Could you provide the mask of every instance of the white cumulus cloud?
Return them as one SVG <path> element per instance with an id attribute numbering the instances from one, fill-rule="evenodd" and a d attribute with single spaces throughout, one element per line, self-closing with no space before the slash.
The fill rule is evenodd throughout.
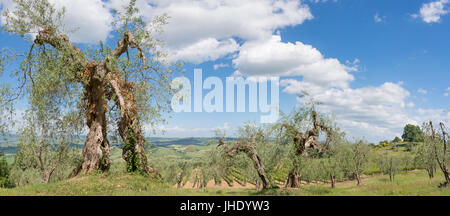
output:
<path id="1" fill-rule="evenodd" d="M 420 17 L 424 22 L 429 23 L 433 23 L 438 22 L 441 20 L 441 16 L 443 16 L 450 12 L 449 11 L 446 5 L 450 2 L 447 0 L 439 0 L 432 2 L 423 4 L 420 10 L 420 14 L 414 14 L 413 17 Z"/>
<path id="2" fill-rule="evenodd" d="M 238 57 L 232 61 L 234 65 L 238 70 L 237 73 L 248 76 L 303 76 L 303 81 L 333 87 L 347 87 L 349 82 L 355 79 L 349 72 L 356 70 L 356 67 L 350 67 L 340 63 L 339 60 L 332 58 L 326 58 L 315 48 L 310 45 L 307 45 L 300 42 L 293 43 L 289 43 L 282 42 L 280 35 L 273 35 L 269 40 L 259 41 L 253 41 L 245 43 L 241 48 Z"/>
<path id="3" fill-rule="evenodd" d="M 239 38 L 245 41 L 256 40 L 263 38 L 270 38 L 274 31 L 289 26 L 295 26 L 301 24 L 306 20 L 312 19 L 313 17 L 308 6 L 304 4 L 299 0 L 230 0 L 226 1 L 220 0 L 198 0 L 194 1 L 184 0 L 138 0 L 137 4 L 145 17 L 150 20 L 155 16 L 167 13 L 170 17 L 169 24 L 164 27 L 164 33 L 160 36 L 166 43 L 170 52 L 176 53 L 172 59 L 179 57 L 188 62 L 200 63 L 204 61 L 216 60 L 206 52 L 194 52 L 188 49 L 195 46 L 204 45 L 208 42 L 210 45 L 214 43 L 213 39 L 219 42 L 227 42 L 234 38 Z M 107 4 L 112 8 L 119 8 L 124 4 L 125 0 L 113 0 Z M 230 47 L 230 49 L 222 49 L 220 55 L 225 55 L 236 51 Z"/>
<path id="4" fill-rule="evenodd" d="M 203 62 L 210 61 L 214 61 L 238 50 L 239 46 L 235 40 L 231 39 L 223 41 L 219 41 L 214 38 L 208 38 L 197 43 L 193 44 L 171 53 L 168 57 L 168 61 L 174 61 L 181 60 L 193 63 L 199 64 Z"/>

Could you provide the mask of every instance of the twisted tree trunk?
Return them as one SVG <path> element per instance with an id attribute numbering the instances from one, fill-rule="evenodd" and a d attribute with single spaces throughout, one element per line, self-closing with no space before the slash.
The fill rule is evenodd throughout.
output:
<path id="1" fill-rule="evenodd" d="M 323 154 L 328 149 L 332 139 L 332 129 L 322 124 L 317 118 L 317 113 L 312 111 L 311 115 L 313 126 L 313 128 L 308 131 L 304 133 L 297 131 L 295 136 L 293 137 L 293 141 L 295 152 L 296 157 L 302 157 L 303 154 L 307 154 L 305 152 L 306 149 L 311 148 L 317 150 L 319 156 Z M 298 179 L 299 179 L 301 175 L 296 169 L 292 169 L 288 176 L 288 179 L 286 183 L 286 187 L 295 188 L 299 187 Z M 321 130 L 327 132 L 327 138 L 324 145 L 321 147 L 318 141 L 318 139 Z M 298 166 L 294 160 L 294 167 Z M 292 127 L 287 125 L 283 125 L 283 127 Z"/>
<path id="2" fill-rule="evenodd" d="M 112 99 L 106 86 L 111 85 L 114 92 L 117 96 L 114 100 L 120 109 L 121 113 L 121 118 L 119 124 L 119 133 L 125 143 L 123 150 L 123 158 L 127 161 L 128 171 L 132 172 L 137 171 L 141 171 L 142 173 L 160 175 L 148 163 L 144 148 L 145 142 L 139 120 L 136 102 L 133 94 L 134 90 L 134 84 L 123 79 L 114 64 L 114 61 L 127 51 L 129 47 L 138 49 L 141 54 L 144 67 L 146 67 L 145 56 L 141 49 L 136 42 L 133 35 L 130 31 L 125 32 L 122 39 L 118 41 L 117 46 L 111 53 L 111 54 L 99 63 L 89 62 L 82 52 L 70 43 L 69 38 L 65 35 L 58 35 L 50 28 L 45 28 L 37 34 L 34 43 L 40 46 L 47 44 L 64 53 L 63 59 L 70 69 L 73 74 L 73 81 L 82 83 L 84 87 L 85 113 L 89 131 L 83 151 L 83 164 L 73 171 L 72 176 L 99 170 L 105 171 L 109 170 L 110 164 L 109 152 L 110 148 L 107 138 L 107 126 L 106 113 L 108 110 L 107 99 Z"/>
<path id="3" fill-rule="evenodd" d="M 288 176 L 288 177 L 285 187 L 294 188 L 298 188 L 300 186 L 299 181 L 299 180 L 301 176 L 301 174 L 297 173 L 298 172 L 291 171 Z"/>
<path id="4" fill-rule="evenodd" d="M 227 150 L 227 152 L 230 157 L 234 157 L 239 153 L 245 153 L 252 161 L 260 179 L 262 183 L 263 189 L 269 189 L 271 185 L 265 173 L 265 167 L 262 161 L 258 155 L 256 149 L 256 138 L 254 135 L 252 138 L 252 142 L 241 141 L 237 141 L 233 147 L 231 149 Z"/>
<path id="5" fill-rule="evenodd" d="M 160 177 L 160 174 L 153 168 L 148 163 L 144 148 L 145 144 L 145 140 L 143 134 L 139 121 L 138 111 L 133 93 L 135 88 L 134 83 L 123 80 L 119 72 L 117 72 L 108 77 L 108 80 L 116 96 L 115 102 L 120 108 L 120 120 L 118 125 L 119 133 L 125 144 L 122 155 L 123 159 L 127 162 L 127 169 L 131 172 L 139 171 L 148 174 L 154 174 Z"/>
<path id="6" fill-rule="evenodd" d="M 74 170 L 73 175 L 85 174 L 97 170 L 108 171 L 110 167 L 110 146 L 107 137 L 107 123 L 106 118 L 107 106 L 105 84 L 101 78 L 101 75 L 105 73 L 106 69 L 104 64 L 87 63 L 83 76 L 87 78 L 87 83 L 84 84 L 85 94 L 84 96 L 85 104 L 86 125 L 88 126 L 89 130 L 83 151 L 83 161 L 80 167 Z"/>

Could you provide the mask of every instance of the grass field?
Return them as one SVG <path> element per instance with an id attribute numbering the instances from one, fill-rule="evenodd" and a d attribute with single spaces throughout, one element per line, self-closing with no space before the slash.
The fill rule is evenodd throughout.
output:
<path id="1" fill-rule="evenodd" d="M 390 182 L 388 176 L 377 175 L 371 176 L 365 176 L 363 180 L 363 185 L 359 186 L 353 181 L 349 181 L 337 183 L 337 187 L 333 189 L 327 184 L 316 184 L 304 185 L 299 189 L 274 189 L 258 192 L 253 189 L 223 188 L 189 189 L 177 189 L 158 180 L 136 175 L 114 173 L 108 174 L 97 174 L 79 177 L 56 183 L 28 186 L 20 188 L 6 189 L 0 189 L 0 196 L 52 196 L 56 195 L 61 196 L 163 196 L 242 196 L 254 195 L 261 196 L 267 195 L 284 196 L 431 196 L 450 196 L 450 189 L 440 188 L 438 186 L 443 180 L 442 176 L 438 175 L 433 179 L 429 179 L 425 171 L 420 170 L 416 170 L 408 173 L 403 173 L 396 176 L 394 182 Z"/>
<path id="2" fill-rule="evenodd" d="M 319 183 L 302 185 L 300 189 L 274 189 L 258 192 L 252 188 L 211 187 L 204 189 L 198 189 L 188 188 L 178 189 L 159 180 L 141 176 L 123 173 L 125 166 L 121 158 L 122 150 L 117 146 L 112 146 L 111 151 L 112 168 L 108 174 L 95 174 L 48 184 L 32 185 L 10 189 L 0 189 L 0 196 L 13 196 L 17 195 L 34 196 L 51 196 L 55 195 L 68 196 L 93 196 L 97 195 L 108 196 L 124 195 L 129 196 L 219 196 L 227 195 L 232 196 L 264 195 L 287 196 L 407 196 L 450 196 L 450 188 L 444 189 L 437 187 L 445 180 L 439 170 L 435 178 L 430 180 L 425 170 L 415 170 L 407 173 L 403 171 L 395 177 L 394 182 L 390 182 L 388 176 L 382 176 L 374 161 L 371 163 L 363 178 L 363 185 L 357 187 L 355 181 L 338 182 L 335 189 L 331 188 L 329 184 Z M 167 160 L 173 161 L 178 160 L 190 160 L 198 158 L 214 148 L 216 144 L 208 142 L 212 139 L 154 139 L 150 150 L 152 163 L 157 164 L 158 161 Z M 382 155 L 387 152 L 399 156 L 412 154 L 406 150 L 405 144 L 394 147 L 378 148 L 374 153 Z M 11 164 L 14 160 L 14 149 L 10 148 L 12 152 L 6 154 L 6 161 Z"/>

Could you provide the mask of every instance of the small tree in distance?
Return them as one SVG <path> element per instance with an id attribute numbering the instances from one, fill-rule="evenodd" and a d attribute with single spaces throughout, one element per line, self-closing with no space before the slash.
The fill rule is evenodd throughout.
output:
<path id="1" fill-rule="evenodd" d="M 422 130 L 421 130 L 419 126 L 409 124 L 404 127 L 404 131 L 402 137 L 405 142 L 422 142 L 423 140 Z"/>
<path id="2" fill-rule="evenodd" d="M 398 143 L 402 142 L 402 139 L 398 137 L 395 137 L 393 141 L 394 143 Z"/>
<path id="3" fill-rule="evenodd" d="M 345 170 L 348 176 L 352 177 L 357 180 L 357 185 L 360 186 L 362 182 L 361 176 L 368 164 L 369 160 L 370 147 L 363 141 L 359 141 L 354 144 L 350 144 L 344 147 L 344 152 L 340 156 L 344 164 Z"/>

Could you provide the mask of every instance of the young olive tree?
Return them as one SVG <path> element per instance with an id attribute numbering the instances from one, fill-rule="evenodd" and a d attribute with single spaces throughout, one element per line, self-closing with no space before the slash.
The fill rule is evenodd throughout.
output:
<path id="1" fill-rule="evenodd" d="M 23 88 L 45 87 L 49 79 L 56 79 L 59 83 L 58 87 L 64 89 L 72 89 L 81 94 L 68 94 L 78 100 L 78 109 L 84 112 L 85 123 L 88 129 L 83 154 L 82 164 L 74 171 L 74 175 L 92 172 L 98 170 L 107 171 L 110 167 L 108 132 L 107 128 L 111 123 L 116 125 L 118 132 L 124 143 L 122 157 L 127 163 L 127 171 L 159 175 L 155 169 L 149 164 L 144 150 L 145 141 L 142 129 L 142 123 L 154 124 L 163 121 L 161 112 L 169 110 L 169 97 L 172 93 L 170 86 L 172 71 L 179 68 L 164 61 L 166 54 L 161 50 L 162 42 L 153 38 L 157 34 L 161 33 L 163 25 L 167 23 L 167 16 L 158 16 L 149 23 L 141 16 L 136 5 L 136 0 L 131 0 L 129 4 L 119 11 L 114 11 L 114 37 L 107 38 L 118 41 L 114 47 L 110 47 L 101 41 L 97 50 L 87 49 L 83 51 L 72 43 L 66 33 L 70 33 L 63 24 L 65 9 L 58 10 L 47 0 L 13 0 L 16 6 L 14 10 L 6 10 L 1 17 L 5 20 L 4 31 L 21 36 L 31 41 L 29 52 L 22 56 L 22 64 L 15 74 L 22 84 L 17 88 L 13 89 L 4 87 L 1 101 L 11 101 L 23 95 Z M 36 69 L 41 62 L 35 56 L 46 56 L 45 60 L 54 66 L 51 75 L 44 79 L 39 79 L 43 72 Z M 112 114 L 115 118 L 108 119 L 106 114 Z M 38 101 L 46 99 L 33 98 Z"/>
<path id="2" fill-rule="evenodd" d="M 192 171 L 192 166 L 190 162 L 186 161 L 176 161 L 178 162 L 168 164 L 162 171 L 161 173 L 164 178 L 168 183 L 177 185 L 177 188 L 182 188 L 188 181 L 191 175 Z"/>
<path id="3" fill-rule="evenodd" d="M 434 155 L 439 167 L 443 173 L 445 180 L 444 186 L 450 186 L 450 172 L 448 168 L 448 162 L 450 159 L 448 154 L 448 150 L 447 145 L 449 137 L 448 130 L 442 121 L 440 124 L 440 133 L 437 133 L 433 125 L 433 122 L 430 121 L 428 124 L 424 124 L 423 133 L 425 134 L 424 139 L 424 143 L 428 143 L 432 146 Z"/>
<path id="4" fill-rule="evenodd" d="M 378 165 L 380 169 L 385 175 L 389 175 L 390 181 L 393 182 L 396 174 L 400 171 L 400 159 L 387 153 L 382 156 L 378 158 Z"/>
<path id="5" fill-rule="evenodd" d="M 402 158 L 400 158 L 403 168 L 403 170 L 406 172 L 404 173 L 408 173 L 409 170 L 413 170 L 415 167 L 414 160 L 414 156 L 410 154 L 406 154 L 400 157 Z"/>
<path id="6" fill-rule="evenodd" d="M 425 136 L 423 144 L 417 145 L 414 149 L 414 161 L 417 167 L 422 168 L 426 170 L 430 179 L 434 178 L 434 176 L 437 166 L 437 162 L 436 160 L 434 150 L 435 152 L 434 143 L 426 137 Z"/>
<path id="7" fill-rule="evenodd" d="M 58 109 L 48 113 L 44 113 L 34 110 L 29 110 L 25 116 L 26 125 L 19 133 L 21 134 L 18 149 L 14 164 L 15 170 L 23 171 L 30 169 L 37 168 L 42 178 L 42 183 L 48 183 L 58 169 L 65 169 L 68 167 L 73 167 L 76 161 L 72 153 L 69 148 L 71 144 L 75 142 L 78 136 L 76 135 L 80 129 L 81 122 L 78 113 L 72 113 L 62 114 Z M 68 176 L 68 172 L 64 177 Z"/>
<path id="8" fill-rule="evenodd" d="M 336 182 L 339 179 L 341 179 L 345 177 L 345 166 L 344 168 L 345 162 L 345 158 L 340 155 L 345 154 L 345 149 L 343 144 L 339 142 L 335 145 L 333 145 L 327 153 L 327 157 L 325 159 L 324 157 L 323 165 L 323 169 L 325 172 L 327 177 L 329 178 L 331 185 L 332 188 L 335 188 Z"/>
<path id="9" fill-rule="evenodd" d="M 362 141 L 359 141 L 354 144 L 350 144 L 346 145 L 344 151 L 340 156 L 340 160 L 344 163 L 343 165 L 347 176 L 356 179 L 358 187 L 362 183 L 361 176 L 368 164 L 369 160 L 370 147 Z"/>

